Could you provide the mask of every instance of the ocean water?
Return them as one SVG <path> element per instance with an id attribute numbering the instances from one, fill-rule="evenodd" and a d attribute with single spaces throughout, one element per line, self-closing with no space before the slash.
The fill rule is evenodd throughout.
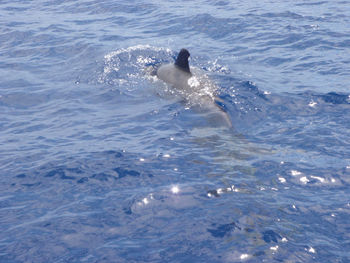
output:
<path id="1" fill-rule="evenodd" d="M 350 262 L 350 30 L 350 6 L 348 1 L 280 0 L 244 1 L 213 0 L 177 1 L 128 1 L 64 0 L 12 1 L 2 0 L 0 7 L 0 262 L 278 262 Z M 162 63 L 172 63 L 181 48 L 187 48 L 191 54 L 190 67 L 197 72 L 192 91 L 181 92 L 150 75 L 148 71 Z M 223 115 L 231 121 L 232 127 L 219 121 Z"/>

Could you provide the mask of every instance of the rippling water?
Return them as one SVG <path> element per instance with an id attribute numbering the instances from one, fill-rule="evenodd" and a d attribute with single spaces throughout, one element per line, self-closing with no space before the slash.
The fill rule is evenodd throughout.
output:
<path id="1" fill-rule="evenodd" d="M 350 7 L 348 1 L 180 1 L 0 1 L 0 262 L 315 262 L 349 262 L 350 164 L 350 66 Z M 184 47 L 191 51 L 190 66 L 213 84 L 191 93 L 180 94 L 148 73 L 147 68 L 174 61 L 179 50 Z M 216 98 L 215 107 L 208 110 L 201 99 L 202 92 Z M 233 127 L 219 125 L 218 114 L 225 114 L 231 121 Z"/>

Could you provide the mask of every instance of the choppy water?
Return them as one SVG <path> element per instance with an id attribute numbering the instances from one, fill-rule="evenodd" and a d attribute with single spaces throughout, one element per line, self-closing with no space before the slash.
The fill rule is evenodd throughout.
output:
<path id="1" fill-rule="evenodd" d="M 350 207 L 350 100 L 349 96 L 350 70 L 350 6 L 348 1 L 127 1 L 0 1 L 0 262 L 314 262 L 350 262 Z M 233 128 L 218 126 L 215 116 L 196 101 L 198 93 L 186 94 L 192 98 L 185 98 L 147 74 L 147 67 L 173 61 L 183 46 L 191 52 L 190 66 L 200 71 L 215 84 L 218 103 L 233 123 Z"/>

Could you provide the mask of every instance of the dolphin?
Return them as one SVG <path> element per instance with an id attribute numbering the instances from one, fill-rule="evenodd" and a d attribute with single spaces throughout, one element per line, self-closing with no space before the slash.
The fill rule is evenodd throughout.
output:
<path id="1" fill-rule="evenodd" d="M 220 100 L 216 95 L 218 88 L 209 78 L 208 76 L 204 74 L 199 70 L 195 68 L 191 71 L 189 65 L 189 60 L 190 54 L 188 50 L 182 47 L 174 63 L 162 65 L 156 70 L 155 75 L 161 80 L 172 87 L 173 91 L 181 96 L 191 108 L 196 108 L 198 112 L 205 114 L 210 123 L 216 126 L 232 127 L 231 121 L 227 113 L 219 106 Z"/>
<path id="2" fill-rule="evenodd" d="M 185 49 L 181 49 L 174 64 L 170 63 L 171 64 L 166 64 L 159 67 L 156 73 L 157 77 L 167 83 L 175 87 L 180 88 L 186 88 L 188 85 L 188 81 L 192 76 L 189 66 L 188 58 L 190 57 L 190 53 Z"/>

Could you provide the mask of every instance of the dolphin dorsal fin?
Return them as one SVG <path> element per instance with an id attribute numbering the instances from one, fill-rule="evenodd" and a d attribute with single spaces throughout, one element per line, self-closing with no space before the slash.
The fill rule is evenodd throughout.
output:
<path id="1" fill-rule="evenodd" d="M 188 59 L 190 55 L 190 54 L 185 48 L 181 49 L 179 53 L 175 62 L 175 65 L 182 70 L 188 73 L 192 73 L 190 71 Z"/>

